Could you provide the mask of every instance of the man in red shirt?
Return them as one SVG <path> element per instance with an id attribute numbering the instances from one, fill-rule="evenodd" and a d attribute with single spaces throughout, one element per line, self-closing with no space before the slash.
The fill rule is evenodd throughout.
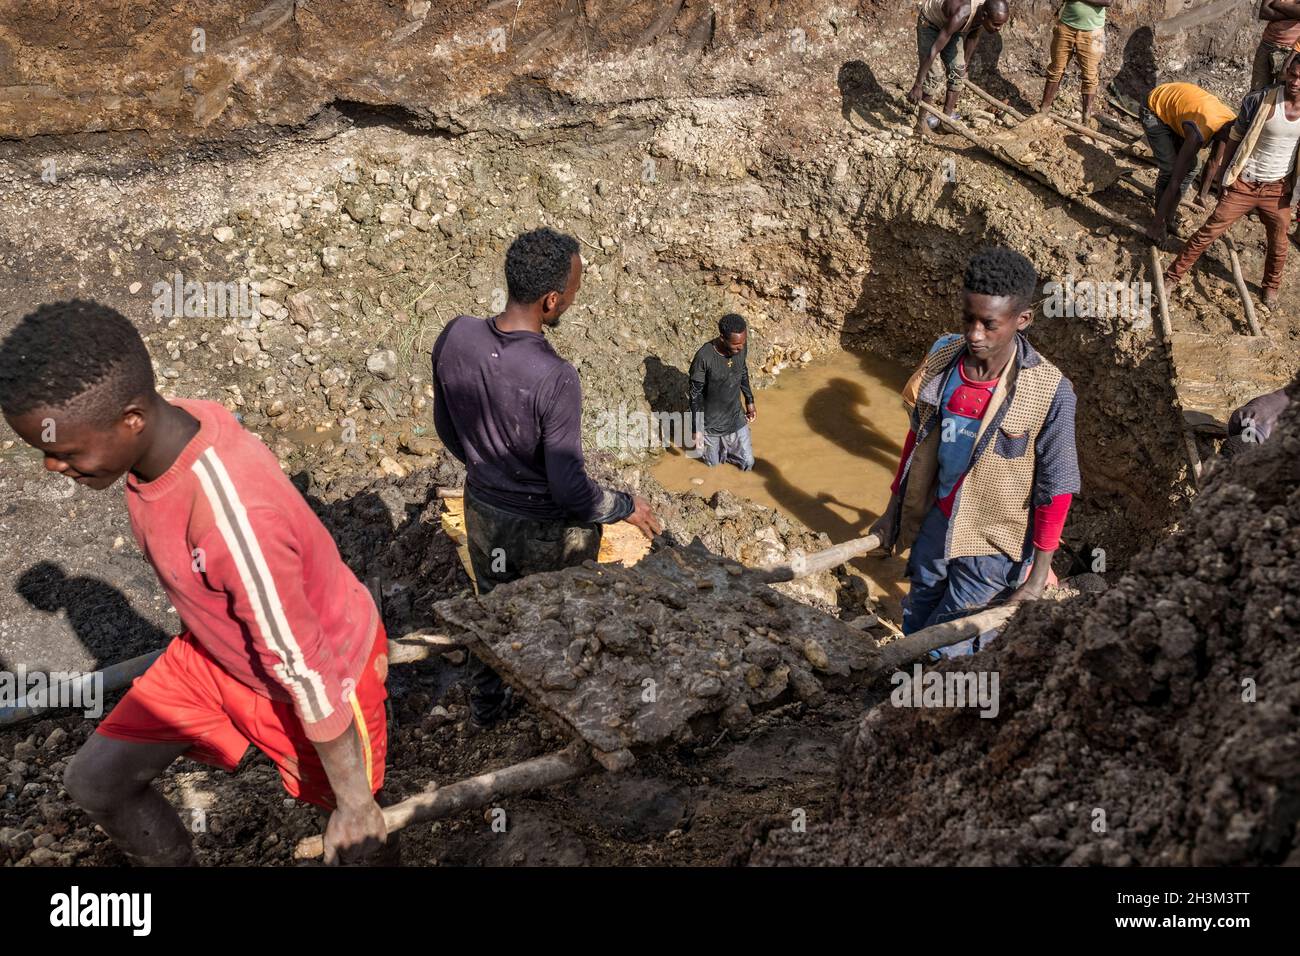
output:
<path id="1" fill-rule="evenodd" d="M 96 491 L 108 488 L 124 475 L 127 506 L 136 540 L 182 620 L 185 630 L 135 683 L 69 764 L 63 781 L 70 795 L 138 865 L 175 865 L 195 862 L 188 828 L 151 782 L 181 755 L 233 771 L 251 743 L 272 758 L 290 795 L 332 810 L 325 832 L 326 861 L 362 859 L 386 841 L 384 819 L 373 795 L 383 785 L 387 641 L 372 598 L 343 561 L 327 530 L 283 473 L 274 455 L 217 402 L 168 400 L 156 393 L 150 357 L 132 323 L 113 309 L 83 300 L 42 306 L 22 319 L 0 346 L 0 409 L 18 436 L 45 455 L 45 467 Z"/>
<path id="2" fill-rule="evenodd" d="M 911 587 L 904 603 L 903 631 L 907 634 L 969 614 L 989 604 L 1038 599 L 1048 584 L 1052 562 L 1073 497 L 1080 487 L 1074 427 L 1076 399 L 1070 381 L 1031 346 L 1024 333 L 1033 320 L 1033 300 L 1039 279 L 1027 258 L 1002 246 L 977 251 L 966 267 L 962 304 L 963 333 L 944 336 L 933 344 L 919 374 L 909 429 L 886 510 L 872 527 L 886 549 L 910 549 L 907 572 Z M 960 656 L 981 649 L 981 637 L 944 649 L 938 656 Z"/>

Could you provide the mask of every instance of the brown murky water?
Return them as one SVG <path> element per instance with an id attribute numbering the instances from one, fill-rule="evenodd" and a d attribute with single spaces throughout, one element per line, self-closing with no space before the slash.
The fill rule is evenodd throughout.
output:
<path id="1" fill-rule="evenodd" d="M 908 417 L 899 394 L 912 370 L 873 356 L 840 351 L 780 375 L 776 385 L 756 393 L 757 418 L 751 427 L 756 465 L 748 474 L 732 466 L 709 467 L 675 449 L 661 457 L 651 472 L 669 490 L 695 492 L 707 498 L 721 488 L 776 509 L 839 542 L 864 535 L 889 501 L 890 487 L 908 429 Z M 872 594 L 882 600 L 889 618 L 899 621 L 898 602 L 906 591 L 902 561 L 868 556 L 853 562 L 873 583 Z"/>

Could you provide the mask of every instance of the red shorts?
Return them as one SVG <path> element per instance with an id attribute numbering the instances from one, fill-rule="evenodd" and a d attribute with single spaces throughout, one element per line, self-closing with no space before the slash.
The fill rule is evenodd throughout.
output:
<path id="1" fill-rule="evenodd" d="M 233 772 L 251 743 L 274 761 L 289 795 L 331 810 L 336 802 L 323 766 L 290 702 L 268 699 L 228 674 L 187 632 L 175 638 L 96 729 L 98 733 L 114 739 L 146 743 L 188 742 L 184 756 Z M 388 665 L 386 632 L 380 623 L 373 648 L 352 696 L 354 720 L 374 793 L 383 785 L 386 753 L 386 681 Z"/>

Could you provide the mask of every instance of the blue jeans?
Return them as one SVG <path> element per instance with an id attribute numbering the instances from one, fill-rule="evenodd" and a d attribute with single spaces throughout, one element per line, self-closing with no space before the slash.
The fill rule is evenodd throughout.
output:
<path id="1" fill-rule="evenodd" d="M 706 465 L 713 467 L 723 463 L 734 464 L 743 471 L 750 471 L 754 465 L 750 428 L 746 423 L 739 430 L 728 435 L 719 435 L 705 434 L 702 459 Z"/>
<path id="2" fill-rule="evenodd" d="M 949 521 L 936 505 L 929 512 L 912 547 L 906 571 L 911 588 L 903 603 L 903 633 L 909 634 L 931 625 L 942 623 L 962 617 L 1010 595 L 1028 576 L 1031 560 L 1014 561 L 1002 555 L 970 556 L 944 559 L 945 543 Z M 972 654 L 981 649 L 981 635 L 936 652 L 941 656 L 956 657 Z"/>
<path id="3" fill-rule="evenodd" d="M 1184 137 L 1157 117 L 1147 106 L 1142 105 L 1140 115 L 1147 141 L 1152 150 L 1158 169 L 1155 198 L 1154 202 L 1157 209 L 1166 189 L 1171 182 L 1177 158 L 1184 144 Z M 1195 167 L 1184 181 L 1184 185 L 1193 179 Z"/>

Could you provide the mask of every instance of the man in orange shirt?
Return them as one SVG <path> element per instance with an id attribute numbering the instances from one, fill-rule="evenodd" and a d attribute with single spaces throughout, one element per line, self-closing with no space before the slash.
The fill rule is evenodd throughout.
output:
<path id="1" fill-rule="evenodd" d="M 1297 167 L 1297 156 L 1300 151 L 1300 58 L 1292 58 L 1286 67 L 1283 84 L 1256 90 L 1245 96 L 1240 114 L 1230 128 L 1231 134 L 1224 156 L 1211 159 L 1204 178 L 1206 184 L 1221 178 L 1220 199 L 1208 221 L 1193 236 L 1164 276 L 1168 287 L 1178 283 L 1210 245 L 1247 214 L 1254 211 L 1266 229 L 1267 243 L 1261 301 L 1267 309 L 1276 306 L 1288 250 L 1287 234 L 1295 207 L 1300 200 L 1300 171 Z"/>
<path id="2" fill-rule="evenodd" d="M 1195 167 L 1202 147 L 1213 145 L 1213 156 L 1221 156 L 1236 113 L 1212 94 L 1190 83 L 1167 83 L 1153 88 L 1140 114 L 1146 137 L 1159 169 L 1156 185 L 1156 213 L 1146 235 L 1155 242 L 1162 241 L 1180 201 L 1185 180 Z M 1209 177 L 1202 177 L 1196 201 L 1203 207 L 1210 183 Z"/>

